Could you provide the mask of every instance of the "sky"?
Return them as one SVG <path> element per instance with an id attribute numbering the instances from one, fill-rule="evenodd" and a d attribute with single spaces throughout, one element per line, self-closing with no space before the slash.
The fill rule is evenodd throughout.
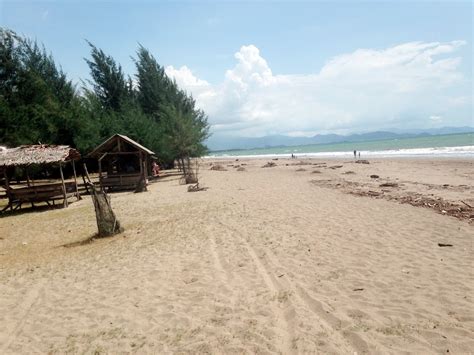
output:
<path id="1" fill-rule="evenodd" d="M 115 58 L 127 74 L 135 75 L 133 58 L 139 43 L 151 51 L 170 76 L 196 99 L 197 105 L 207 113 L 213 135 L 218 137 L 235 136 L 255 137 L 269 135 L 311 136 L 316 134 L 333 133 L 345 134 L 381 130 L 443 127 L 448 126 L 474 126 L 472 113 L 474 101 L 472 75 L 473 6 L 471 1 L 419 2 L 398 1 L 334 2 L 306 1 L 302 2 L 268 1 L 177 1 L 10 1 L 0 0 L 0 25 L 42 42 L 73 81 L 79 84 L 90 76 L 84 58 L 89 56 L 88 40 Z"/>

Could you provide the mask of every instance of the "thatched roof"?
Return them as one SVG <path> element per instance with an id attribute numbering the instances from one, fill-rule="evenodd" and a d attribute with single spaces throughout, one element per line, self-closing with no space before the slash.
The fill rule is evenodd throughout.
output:
<path id="1" fill-rule="evenodd" d="M 136 149 L 138 151 L 142 151 L 150 155 L 154 155 L 155 153 L 149 149 L 145 147 L 128 137 L 124 135 L 119 134 L 115 134 L 94 149 L 88 156 L 91 157 L 97 157 L 103 153 L 107 152 L 111 152 L 115 150 L 117 143 L 117 139 L 125 142 Z"/>
<path id="2" fill-rule="evenodd" d="M 43 144 L 41 145 L 26 145 L 14 148 L 10 148 L 5 150 L 0 150 L 0 167 L 5 166 L 22 166 L 34 164 L 47 164 L 58 163 L 67 161 L 80 159 L 80 153 L 76 150 L 68 146 L 62 145 L 49 145 Z"/>

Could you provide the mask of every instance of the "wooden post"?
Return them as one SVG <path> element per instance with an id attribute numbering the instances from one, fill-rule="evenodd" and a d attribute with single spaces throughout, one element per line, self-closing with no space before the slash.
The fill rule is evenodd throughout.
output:
<path id="1" fill-rule="evenodd" d="M 31 180 L 31 185 L 30 183 L 30 179 L 29 174 L 28 167 L 25 167 L 25 170 L 27 179 L 27 183 L 28 187 L 31 187 L 32 184 L 34 188 L 34 181 L 35 180 Z M 36 199 L 37 197 L 37 191 L 38 190 L 34 189 L 35 197 Z M 34 202 L 31 202 L 31 206 L 34 207 L 35 207 L 35 206 Z"/>
<path id="2" fill-rule="evenodd" d="M 99 183 L 102 189 L 102 167 L 101 162 L 104 157 L 107 156 L 107 153 L 104 153 L 98 160 L 99 176 Z"/>
<path id="3" fill-rule="evenodd" d="M 8 177 L 7 171 L 7 167 L 4 167 L 4 170 L 5 186 L 7 193 L 8 198 L 9 200 L 8 204 L 2 211 L 6 210 L 9 206 L 11 211 L 12 210 L 13 210 L 12 202 L 10 194 L 10 189 Z"/>
<path id="4" fill-rule="evenodd" d="M 29 168 L 25 167 L 26 176 L 27 182 L 27 186 L 30 187 L 30 180 L 29 176 L 28 169 Z"/>
<path id="5" fill-rule="evenodd" d="M 144 165 L 145 177 L 146 179 L 149 175 L 148 170 L 148 157 L 145 153 L 144 155 Z"/>
<path id="6" fill-rule="evenodd" d="M 82 174 L 82 178 L 84 185 L 86 189 L 87 194 L 90 194 L 88 184 L 86 182 L 84 174 Z"/>
<path id="7" fill-rule="evenodd" d="M 68 207 L 67 195 L 66 190 L 64 178 L 62 167 L 62 166 L 61 162 L 59 165 L 60 169 L 60 173 L 62 182 L 63 198 L 64 197 L 63 205 L 64 207 Z"/>
<path id="8" fill-rule="evenodd" d="M 87 169 L 87 167 L 85 163 L 83 163 L 83 168 L 82 177 L 84 184 L 86 188 L 87 193 L 90 194 L 89 188 L 87 183 L 86 182 L 85 176 L 87 176 L 89 183 L 92 183 L 89 176 Z"/>
<path id="9" fill-rule="evenodd" d="M 140 174 L 143 175 L 143 167 L 142 156 L 142 152 L 139 152 L 139 162 L 140 170 Z"/>
<path id="10" fill-rule="evenodd" d="M 141 172 L 142 178 L 146 187 L 146 179 L 147 175 L 146 170 L 146 165 L 144 157 L 145 156 L 143 152 L 140 152 L 140 156 Z"/>
<path id="11" fill-rule="evenodd" d="M 6 190 L 9 190 L 9 184 L 7 172 L 7 168 L 5 167 L 3 171 L 4 172 L 5 184 Z"/>
<path id="12" fill-rule="evenodd" d="M 92 182 L 90 178 L 86 164 L 84 162 L 83 166 L 85 175 L 87 178 L 89 183 L 92 184 Z"/>
<path id="13" fill-rule="evenodd" d="M 77 200 L 79 200 L 81 199 L 78 189 L 77 177 L 76 175 L 75 162 L 76 161 L 72 160 L 72 164 L 74 176 L 74 180 L 75 184 L 76 194 Z"/>
<path id="14" fill-rule="evenodd" d="M 102 170 L 101 161 L 99 158 L 98 163 L 98 167 L 99 181 L 99 185 L 102 186 Z"/>

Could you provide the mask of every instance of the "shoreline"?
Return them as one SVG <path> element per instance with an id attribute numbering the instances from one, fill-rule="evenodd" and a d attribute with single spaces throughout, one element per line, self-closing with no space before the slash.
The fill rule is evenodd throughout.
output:
<path id="1" fill-rule="evenodd" d="M 467 146 L 439 147 L 402 149 L 394 150 L 392 149 L 376 151 L 360 151 L 361 155 L 360 159 L 371 158 L 403 158 L 407 157 L 426 158 L 469 158 L 474 159 L 474 145 Z M 298 152 L 298 150 L 291 150 L 292 147 L 284 147 L 292 151 L 284 153 L 255 154 L 217 155 L 210 155 L 203 158 L 207 159 L 232 158 L 288 158 L 293 154 L 300 158 L 354 158 L 353 151 L 314 152 Z M 247 151 L 263 150 L 266 148 L 258 148 L 239 151 L 243 153 Z"/>

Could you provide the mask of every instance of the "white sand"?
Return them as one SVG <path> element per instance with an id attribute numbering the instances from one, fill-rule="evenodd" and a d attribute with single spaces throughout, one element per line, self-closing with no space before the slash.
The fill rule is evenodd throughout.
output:
<path id="1" fill-rule="evenodd" d="M 380 182 L 395 181 L 402 185 L 387 194 L 400 195 L 414 193 L 458 203 L 462 200 L 474 206 L 473 161 L 433 160 L 394 160 L 372 161 L 370 165 L 327 161 L 326 166 L 343 165 L 339 170 L 309 165 L 294 166 L 295 161 L 279 159 L 275 168 L 260 168 L 266 161 L 251 160 L 221 162 L 229 171 L 210 171 L 207 160 L 201 169 L 201 182 L 209 190 L 190 194 L 173 176 L 152 184 L 146 194 L 121 193 L 112 195 L 112 204 L 126 232 L 115 237 L 67 248 L 62 245 L 88 239 L 96 230 L 92 204 L 88 197 L 66 209 L 22 214 L 0 218 L 0 353 L 204 353 L 447 353 L 467 354 L 474 349 L 473 258 L 473 224 L 429 209 L 376 198 L 354 196 L 348 193 L 353 188 L 380 189 L 370 174 L 380 174 Z M 246 163 L 244 172 L 226 166 Z M 325 186 L 311 183 L 314 179 L 332 181 Z M 437 243 L 451 243 L 454 247 L 439 247 Z"/>

